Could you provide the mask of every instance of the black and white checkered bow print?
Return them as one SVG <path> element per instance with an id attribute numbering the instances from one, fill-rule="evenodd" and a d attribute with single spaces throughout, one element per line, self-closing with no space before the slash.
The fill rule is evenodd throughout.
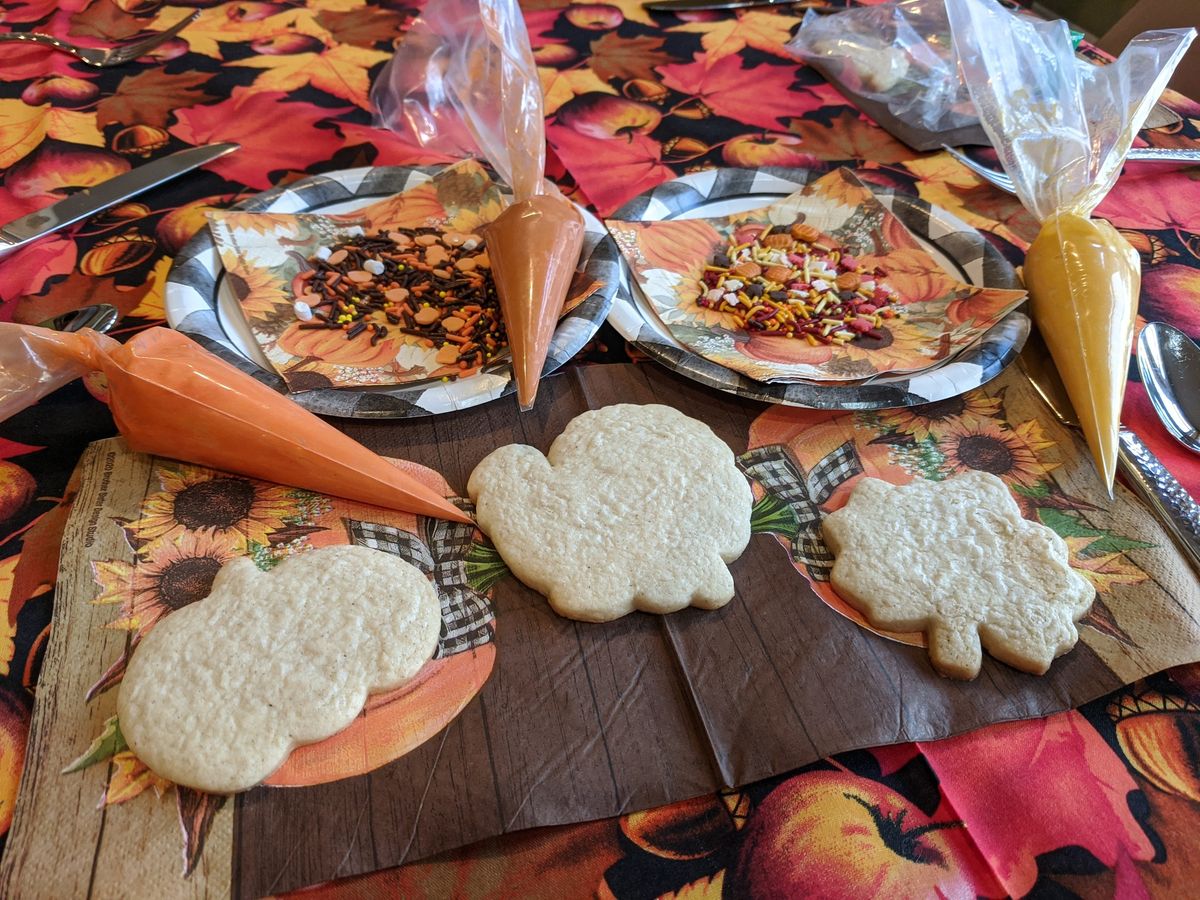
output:
<path id="1" fill-rule="evenodd" d="M 488 598 L 471 589 L 467 580 L 465 561 L 473 536 L 473 526 L 434 518 L 418 517 L 424 541 L 413 534 L 395 527 L 349 519 L 344 520 L 353 543 L 397 555 L 433 578 L 441 605 L 442 626 L 435 658 L 447 657 L 487 643 L 494 637 L 490 625 L 495 616 Z"/>
<path id="2" fill-rule="evenodd" d="M 792 544 L 792 558 L 805 565 L 814 580 L 828 581 L 833 559 L 822 538 L 820 528 L 822 516 L 819 508 L 840 485 L 864 471 L 853 441 L 848 441 L 825 456 L 806 474 L 783 445 L 769 445 L 757 448 L 740 456 L 737 461 L 744 473 L 793 510 L 798 524 L 798 533 Z"/>

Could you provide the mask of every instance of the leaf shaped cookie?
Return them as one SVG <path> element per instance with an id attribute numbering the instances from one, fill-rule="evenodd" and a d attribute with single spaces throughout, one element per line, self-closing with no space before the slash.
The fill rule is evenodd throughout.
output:
<path id="1" fill-rule="evenodd" d="M 552 444 L 547 458 L 532 446 L 512 445 L 499 448 L 480 462 L 469 479 L 468 494 L 476 506 L 476 519 L 518 579 L 547 596 L 557 614 L 589 622 L 610 621 L 635 610 L 667 614 L 691 605 L 713 610 L 729 602 L 735 590 L 727 565 L 741 555 L 749 540 L 752 496 L 748 481 L 736 466 L 731 449 L 705 425 L 667 406 L 619 404 L 578 415 Z"/>
<path id="2" fill-rule="evenodd" d="M 918 479 L 901 487 L 870 477 L 857 483 L 846 506 L 824 518 L 823 535 L 836 560 L 830 577 L 834 589 L 876 628 L 901 632 L 925 631 L 932 665 L 944 675 L 964 679 L 977 677 L 982 663 L 981 646 L 1000 661 L 1033 674 L 1045 674 L 1054 658 L 1072 649 L 1079 638 L 1076 626 L 1095 598 L 1094 588 L 1069 566 L 1067 545 L 1051 528 L 1025 520 L 1006 485 L 993 474 L 974 471 L 940 482 Z"/>

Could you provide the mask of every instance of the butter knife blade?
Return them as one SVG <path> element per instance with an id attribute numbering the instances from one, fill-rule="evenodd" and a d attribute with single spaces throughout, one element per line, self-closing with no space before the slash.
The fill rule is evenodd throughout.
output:
<path id="1" fill-rule="evenodd" d="M 237 143 L 221 143 L 186 149 L 142 165 L 91 188 L 80 191 L 48 207 L 21 217 L 0 227 L 0 254 L 13 250 L 119 203 L 238 149 Z"/>
<path id="2" fill-rule="evenodd" d="M 1200 574 L 1200 506 L 1136 434 L 1122 426 L 1119 433 L 1118 454 L 1118 467 L 1135 492 L 1166 529 L 1194 571 Z M 1020 359 L 1020 365 L 1036 391 L 1060 423 L 1069 428 L 1078 429 L 1078 422 L 1068 396 L 1044 342 L 1035 330 L 1023 350 Z"/>

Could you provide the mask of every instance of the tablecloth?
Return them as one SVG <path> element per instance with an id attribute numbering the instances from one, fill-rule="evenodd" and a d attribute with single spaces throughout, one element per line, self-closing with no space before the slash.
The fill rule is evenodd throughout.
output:
<path id="1" fill-rule="evenodd" d="M 1180 896 L 1193 889 L 1200 858 L 1200 665 L 1161 674 L 1067 714 L 994 727 L 935 744 L 904 744 L 841 755 L 774 779 L 614 820 L 518 834 L 394 870 L 310 889 L 328 896 L 524 896 L 707 897 L 752 895 L 867 896 Z M 12 0 L 1 4 L 4 30 L 39 30 L 98 47 L 169 26 L 198 7 L 202 15 L 179 36 L 136 64 L 101 71 L 40 48 L 6 45 L 0 57 L 0 220 L 6 221 L 158 156 L 198 143 L 235 139 L 243 150 L 185 178 L 41 241 L 0 261 L 0 319 L 34 323 L 90 302 L 112 302 L 123 315 L 118 337 L 163 321 L 162 289 L 172 256 L 204 222 L 203 213 L 304 175 L 357 166 L 441 161 L 441 154 L 412 147 L 373 125 L 368 88 L 416 10 L 404 3 L 335 0 L 160 3 L 156 0 Z M 531 0 L 524 5 L 546 97 L 551 175 L 578 201 L 606 215 L 635 194 L 676 175 L 713 166 L 858 167 L 869 181 L 919 195 L 981 229 L 1017 265 L 1035 224 L 1014 199 L 983 183 L 944 153 L 916 154 L 887 135 L 782 48 L 800 18 L 770 10 L 648 14 L 636 0 L 589 3 Z M 0 830 L 7 830 L 20 776 L 29 717 L 49 626 L 66 482 L 86 442 L 114 434 L 100 382 L 89 380 L 65 388 L 0 427 L 0 659 Z M 1141 254 L 1144 272 L 1139 321 L 1166 320 L 1200 337 L 1200 167 L 1130 165 L 1099 213 L 1121 228 Z M 1154 417 L 1133 366 L 1124 417 L 1194 494 L 1200 491 L 1200 461 L 1175 445 Z M 1141 136 L 1153 146 L 1200 147 L 1200 105 L 1170 92 L 1164 100 L 1182 122 Z M 579 364 L 642 358 L 606 325 L 580 357 Z M 1119 581 L 1125 574 L 1116 555 L 1091 577 Z"/>

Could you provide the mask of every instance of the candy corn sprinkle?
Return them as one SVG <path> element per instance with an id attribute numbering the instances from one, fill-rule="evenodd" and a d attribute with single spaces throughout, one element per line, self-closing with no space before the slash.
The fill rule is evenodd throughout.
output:
<path id="1" fill-rule="evenodd" d="M 799 222 L 786 231 L 769 226 L 748 243 L 730 244 L 726 251 L 717 254 L 702 276 L 702 292 L 697 304 L 730 315 L 742 330 L 804 340 L 813 345 L 845 344 L 862 337 L 881 339 L 880 326 L 898 315 L 893 292 L 883 281 L 887 274 L 878 267 L 868 270 L 827 241 L 815 227 Z"/>

